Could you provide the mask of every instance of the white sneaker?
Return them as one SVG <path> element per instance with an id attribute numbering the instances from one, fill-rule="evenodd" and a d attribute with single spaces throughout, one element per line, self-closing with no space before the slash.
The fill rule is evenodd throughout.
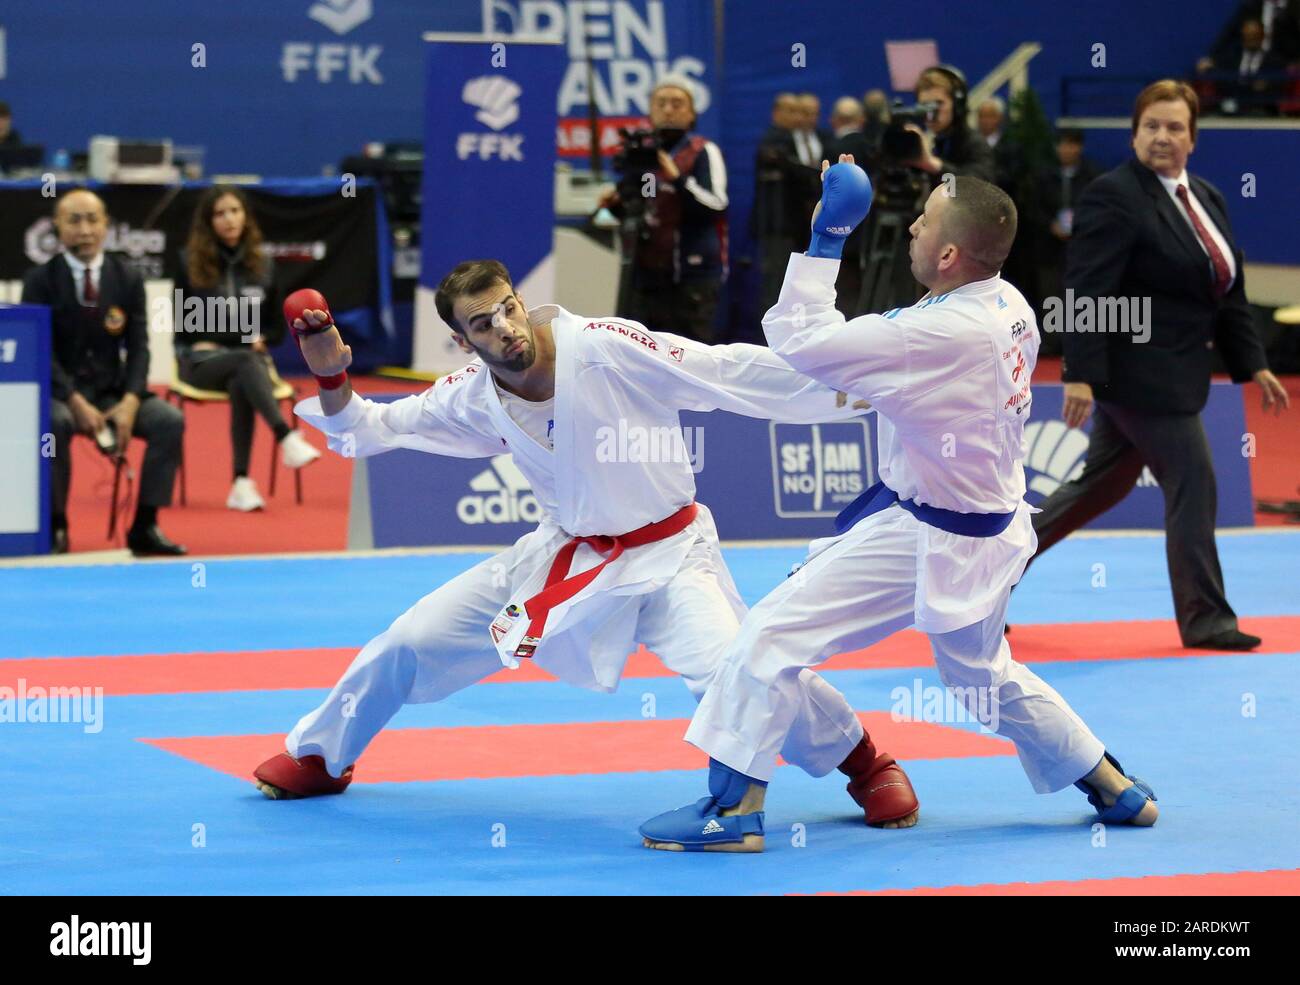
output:
<path id="1" fill-rule="evenodd" d="M 258 491 L 254 481 L 248 477 L 240 477 L 235 480 L 227 499 L 226 504 L 228 509 L 247 512 L 263 509 L 265 506 L 265 502 Z"/>
<path id="2" fill-rule="evenodd" d="M 281 461 L 284 466 L 291 469 L 301 468 L 320 457 L 321 453 L 307 441 L 298 430 L 292 430 L 280 441 Z"/>

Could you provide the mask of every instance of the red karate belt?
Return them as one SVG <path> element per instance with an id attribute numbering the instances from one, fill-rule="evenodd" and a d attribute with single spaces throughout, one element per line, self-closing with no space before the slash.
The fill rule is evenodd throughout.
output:
<path id="1" fill-rule="evenodd" d="M 563 545 L 557 554 L 548 573 L 543 589 L 524 603 L 531 620 L 527 633 L 515 652 L 517 658 L 531 657 L 540 641 L 550 610 L 574 597 L 594 581 L 605 567 L 619 557 L 625 550 L 667 539 L 685 530 L 696 518 L 698 506 L 693 502 L 666 518 L 617 536 L 600 535 L 575 537 Z M 568 574 L 577 549 L 585 543 L 605 557 L 601 563 L 570 578 Z"/>

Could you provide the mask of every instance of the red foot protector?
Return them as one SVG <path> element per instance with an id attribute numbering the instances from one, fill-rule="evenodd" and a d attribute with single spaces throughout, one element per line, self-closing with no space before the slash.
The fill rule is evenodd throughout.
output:
<path id="1" fill-rule="evenodd" d="M 865 736 L 838 768 L 850 778 L 847 791 L 864 811 L 868 825 L 873 826 L 904 818 L 919 808 L 919 803 L 907 775 L 891 756 L 879 754 L 869 736 Z"/>
<path id="2" fill-rule="evenodd" d="M 253 773 L 256 778 L 266 783 L 302 797 L 342 793 L 352 781 L 353 766 L 347 767 L 340 778 L 335 778 L 328 774 L 322 757 L 315 755 L 295 759 L 284 751 L 261 764 Z"/>

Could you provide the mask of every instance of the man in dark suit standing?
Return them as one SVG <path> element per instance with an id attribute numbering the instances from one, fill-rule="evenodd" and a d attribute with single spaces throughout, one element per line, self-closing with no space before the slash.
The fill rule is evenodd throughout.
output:
<path id="1" fill-rule="evenodd" d="M 760 310 L 765 311 L 775 304 L 784 277 L 790 254 L 806 248 L 810 235 L 810 214 L 802 215 L 807 167 L 801 163 L 793 132 L 802 125 L 803 113 L 797 96 L 792 93 L 781 93 L 774 100 L 770 128 L 760 141 L 755 160 L 756 188 L 752 220 L 754 237 L 759 247 L 762 284 Z"/>
<path id="2" fill-rule="evenodd" d="M 834 103 L 831 120 L 834 130 L 832 143 L 825 151 L 825 158 L 832 162 L 837 161 L 841 154 L 850 154 L 875 182 L 879 166 L 879 131 L 874 140 L 865 133 L 866 118 L 863 104 L 853 97 L 843 96 Z M 867 244 L 865 233 L 867 223 L 856 226 L 845 241 L 840 269 L 836 282 L 836 306 L 848 319 L 858 316 Z"/>
<path id="3" fill-rule="evenodd" d="M 1281 412 L 1289 403 L 1285 389 L 1270 371 L 1245 297 L 1242 252 L 1235 247 L 1222 194 L 1206 181 L 1187 174 L 1186 163 L 1195 143 L 1198 100 L 1186 83 L 1162 79 L 1139 93 L 1132 119 L 1134 159 L 1093 181 L 1079 201 L 1067 253 L 1066 284 L 1077 296 L 1101 299 L 1150 298 L 1150 322 L 1141 334 L 1067 332 L 1064 337 L 1065 421 L 1077 428 L 1092 414 L 1094 421 L 1083 473 L 1051 494 L 1033 520 L 1041 552 L 1126 497 L 1147 464 L 1164 494 L 1167 556 L 1177 621 L 1184 646 L 1245 651 L 1260 645 L 1260 638 L 1239 632 L 1235 613 L 1227 601 L 1215 542 L 1216 484 L 1209 447 L 1199 415 L 1208 398 L 1212 347 L 1217 346 L 1236 383 L 1253 379 L 1262 386 L 1264 406 Z"/>
<path id="4" fill-rule="evenodd" d="M 1033 254 L 1030 290 L 1024 292 L 1036 309 L 1041 311 L 1044 298 L 1063 298 L 1066 247 L 1071 235 L 1074 213 L 1085 189 L 1101 172 L 1084 154 L 1084 133 L 1077 129 L 1063 129 L 1058 133 L 1056 143 L 1056 165 L 1037 172 L 1029 192 L 1030 201 L 1026 219 Z M 1061 333 L 1044 333 L 1039 355 L 1061 355 Z"/>
<path id="5" fill-rule="evenodd" d="M 22 302 L 50 306 L 52 325 L 52 429 L 55 439 L 52 475 L 53 552 L 62 553 L 68 549 L 67 500 L 71 474 L 70 442 L 74 433 L 84 434 L 123 455 L 132 436 L 142 437 L 148 444 L 141 475 L 136 515 L 127 536 L 127 545 L 136 556 L 185 554 L 185 549 L 169 540 L 157 527 L 157 509 L 170 505 L 176 470 L 180 459 L 184 420 L 180 410 L 152 396 L 147 387 L 149 349 L 144 286 L 139 276 L 117 257 L 103 253 L 108 221 L 104 203 L 92 191 L 76 190 L 64 194 L 56 204 L 55 225 L 64 251 L 25 275 Z"/>

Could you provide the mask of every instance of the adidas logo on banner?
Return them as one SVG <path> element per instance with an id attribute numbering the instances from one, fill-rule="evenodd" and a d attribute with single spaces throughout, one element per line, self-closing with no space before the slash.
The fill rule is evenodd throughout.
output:
<path id="1" fill-rule="evenodd" d="M 462 523 L 473 525 L 488 523 L 537 523 L 541 517 L 541 509 L 526 479 L 517 467 L 509 454 L 492 457 L 490 467 L 469 480 L 472 493 L 457 500 L 456 513 Z"/>
<path id="2" fill-rule="evenodd" d="M 725 829 L 718 823 L 716 819 L 710 819 L 702 830 L 701 834 L 707 835 L 723 833 Z"/>

